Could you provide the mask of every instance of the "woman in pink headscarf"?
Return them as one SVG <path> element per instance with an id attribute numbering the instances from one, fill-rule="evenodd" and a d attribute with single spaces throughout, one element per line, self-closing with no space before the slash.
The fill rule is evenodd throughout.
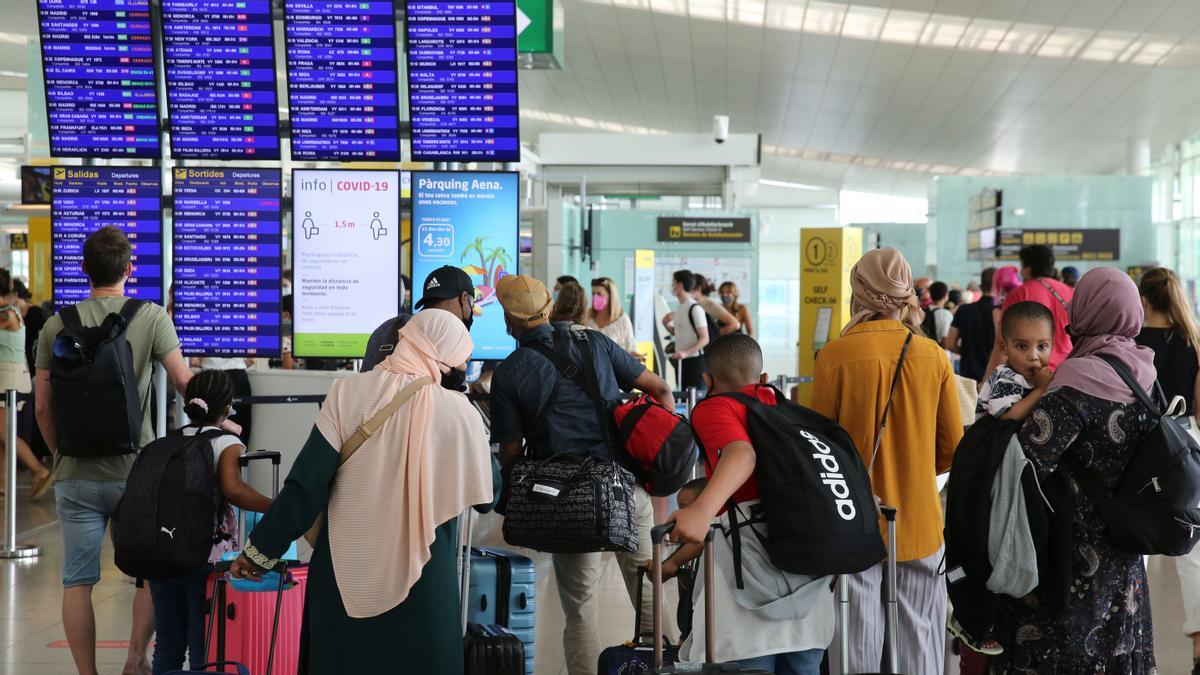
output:
<path id="1" fill-rule="evenodd" d="M 1058 369 L 1049 388 L 1021 428 L 1018 439 L 1044 488 L 1055 489 L 1055 483 L 1065 480 L 1064 492 L 1076 495 L 1071 527 L 1070 578 L 1054 584 L 1043 578 L 1032 595 L 1020 600 L 1003 598 L 998 637 L 1006 652 L 993 660 L 993 672 L 1114 673 L 1133 675 L 1155 672 L 1148 586 L 1142 557 L 1117 550 L 1106 535 L 1105 524 L 1079 477 L 1085 472 L 1111 490 L 1129 463 L 1134 451 L 1158 421 L 1102 356 L 1114 358 L 1127 368 L 1143 389 L 1149 391 L 1155 381 L 1154 352 L 1135 343 L 1144 319 L 1138 289 L 1126 273 L 1109 267 L 1089 271 L 1078 285 L 1069 309 L 1069 329 L 1075 347 Z"/>
<path id="2" fill-rule="evenodd" d="M 231 574 L 252 579 L 274 565 L 291 543 L 307 531 L 322 512 L 326 513 L 309 567 L 300 650 L 300 673 L 462 673 L 464 666 L 457 579 L 457 516 L 468 507 L 489 508 L 499 490 L 499 473 L 492 459 L 483 420 L 459 389 L 473 345 L 461 318 L 444 310 L 430 309 L 417 313 L 401 330 L 394 352 L 371 371 L 334 381 L 309 439 L 292 468 L 282 491 L 251 535 Z M 340 451 L 385 405 L 412 394 L 342 465 Z"/>

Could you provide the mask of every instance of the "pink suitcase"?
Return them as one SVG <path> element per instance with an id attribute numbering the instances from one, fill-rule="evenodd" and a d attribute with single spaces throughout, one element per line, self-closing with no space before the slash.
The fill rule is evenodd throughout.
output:
<path id="1" fill-rule="evenodd" d="M 217 594 L 215 605 L 210 599 L 209 607 L 216 607 L 219 613 L 209 647 L 208 662 L 234 661 L 245 665 L 253 675 L 267 675 L 278 593 L 274 591 L 243 592 L 237 590 L 222 577 L 214 575 L 210 583 L 210 591 Z M 288 568 L 294 582 L 284 591 L 279 610 L 279 617 L 271 675 L 296 675 L 298 669 L 301 629 L 308 569 L 304 566 Z"/>

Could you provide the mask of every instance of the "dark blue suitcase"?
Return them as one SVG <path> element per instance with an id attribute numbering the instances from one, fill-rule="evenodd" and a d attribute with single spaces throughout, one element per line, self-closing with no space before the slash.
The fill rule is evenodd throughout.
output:
<path id="1" fill-rule="evenodd" d="M 525 670 L 525 656 L 522 642 L 510 631 L 503 626 L 470 624 L 464 637 L 464 675 L 521 675 Z"/>
<path id="2" fill-rule="evenodd" d="M 467 617 L 468 624 L 499 625 L 508 629 L 524 644 L 525 675 L 533 675 L 535 656 L 534 652 L 536 576 L 533 561 L 525 556 L 497 549 L 472 547 L 471 556 Z"/>
<path id="3" fill-rule="evenodd" d="M 599 656 L 597 671 L 598 675 L 627 675 L 641 673 L 649 673 L 654 664 L 654 645 L 653 634 L 639 633 L 642 617 L 642 600 L 645 582 L 645 574 L 639 576 L 639 583 L 635 601 L 634 639 L 625 643 L 604 649 Z M 678 646 L 664 644 L 664 664 L 671 665 L 678 661 Z"/>

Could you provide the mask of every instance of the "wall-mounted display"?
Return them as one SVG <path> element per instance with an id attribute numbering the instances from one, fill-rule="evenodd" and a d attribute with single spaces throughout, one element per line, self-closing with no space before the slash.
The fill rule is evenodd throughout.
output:
<path id="1" fill-rule="evenodd" d="M 162 0 L 164 57 L 172 157 L 179 158 L 276 160 L 280 158 L 273 29 L 270 0 Z"/>
<path id="2" fill-rule="evenodd" d="M 285 5 L 285 36 L 291 132 L 291 157 L 296 160 L 360 161 L 399 161 L 399 99 L 395 7 L 392 0 L 286 0 Z"/>
<path id="3" fill-rule="evenodd" d="M 139 158 L 161 158 L 155 65 L 149 0 L 37 0 L 51 155 L 56 157 Z"/>
<path id="4" fill-rule="evenodd" d="M 518 101 L 516 5 L 514 0 L 488 0 L 466 3 L 448 0 L 407 0 L 407 16 L 409 103 L 412 132 L 413 161 L 502 162 L 520 162 L 519 113 Z"/>

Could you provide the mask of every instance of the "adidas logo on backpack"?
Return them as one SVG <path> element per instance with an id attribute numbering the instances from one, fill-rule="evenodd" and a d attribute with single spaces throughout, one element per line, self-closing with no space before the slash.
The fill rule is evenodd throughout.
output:
<path id="1" fill-rule="evenodd" d="M 808 441 L 817 452 L 811 454 L 812 458 L 820 463 L 825 470 L 820 476 L 823 484 L 827 486 L 834 497 L 838 515 L 844 520 L 851 521 L 856 517 L 857 511 L 851 496 L 850 489 L 841 473 L 841 468 L 829 445 L 808 431 L 801 428 L 800 435 Z"/>

